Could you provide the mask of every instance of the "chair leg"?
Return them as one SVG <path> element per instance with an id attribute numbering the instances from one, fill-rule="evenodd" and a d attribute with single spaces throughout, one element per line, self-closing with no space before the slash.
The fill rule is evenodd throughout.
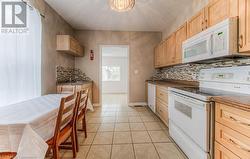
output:
<path id="1" fill-rule="evenodd" d="M 76 124 L 74 131 L 75 140 L 76 144 L 76 151 L 79 152 L 79 145 L 77 131 L 77 126 Z"/>
<path id="2" fill-rule="evenodd" d="M 74 131 L 71 133 L 72 150 L 73 152 L 73 158 L 76 158 L 76 143 Z"/>
<path id="3" fill-rule="evenodd" d="M 59 159 L 60 158 L 59 155 L 59 147 L 60 146 L 56 145 L 53 147 L 53 159 Z"/>
<path id="4" fill-rule="evenodd" d="M 87 128 L 86 119 L 86 115 L 84 115 L 82 122 L 82 127 L 85 133 L 85 138 L 87 138 Z"/>

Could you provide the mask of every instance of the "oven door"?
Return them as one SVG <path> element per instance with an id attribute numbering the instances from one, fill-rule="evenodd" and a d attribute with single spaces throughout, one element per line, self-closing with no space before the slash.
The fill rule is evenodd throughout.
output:
<path id="1" fill-rule="evenodd" d="M 176 125 L 185 135 L 186 136 L 203 151 L 205 152 L 209 152 L 210 147 L 209 149 L 210 128 L 209 130 L 210 124 L 210 104 L 206 102 L 205 102 L 176 93 L 170 92 L 169 95 L 170 95 L 169 102 L 169 118 L 174 125 Z"/>

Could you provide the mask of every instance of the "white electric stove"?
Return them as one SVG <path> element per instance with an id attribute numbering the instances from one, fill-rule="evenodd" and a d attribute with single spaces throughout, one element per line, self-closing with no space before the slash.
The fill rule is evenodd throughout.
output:
<path id="1" fill-rule="evenodd" d="M 214 106 L 213 97 L 218 96 L 242 96 L 250 94 L 250 66 L 240 66 L 236 67 L 218 68 L 208 69 L 204 69 L 200 71 L 199 82 L 199 87 L 185 88 L 187 87 L 179 88 L 169 88 L 169 129 L 170 135 L 187 156 L 190 159 L 213 159 L 213 155 L 214 125 Z"/>

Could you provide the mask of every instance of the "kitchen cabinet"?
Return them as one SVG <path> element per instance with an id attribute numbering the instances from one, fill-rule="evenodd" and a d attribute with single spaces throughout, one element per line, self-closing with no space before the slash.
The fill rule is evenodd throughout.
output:
<path id="1" fill-rule="evenodd" d="M 165 45 L 167 45 L 166 50 L 167 57 L 166 58 L 166 63 L 167 67 L 169 65 L 171 65 L 175 63 L 175 34 L 171 34 L 167 40 L 166 41 L 167 44 Z"/>
<path id="2" fill-rule="evenodd" d="M 168 45 L 168 41 L 166 39 L 164 42 L 163 40 L 162 47 L 163 47 L 162 50 L 162 57 L 161 62 L 162 60 L 162 66 L 165 67 L 163 66 L 168 66 L 168 60 L 169 54 L 167 49 Z"/>
<path id="3" fill-rule="evenodd" d="M 175 36 L 175 60 L 174 60 L 175 62 L 173 63 L 178 64 L 180 64 L 182 61 L 182 44 L 187 38 L 187 23 L 186 23 L 183 25 L 176 31 Z"/>
<path id="4" fill-rule="evenodd" d="M 250 0 L 239 0 L 239 52 L 248 53 L 250 53 Z"/>
<path id="5" fill-rule="evenodd" d="M 80 56 L 78 57 L 84 56 L 84 51 L 83 51 L 84 49 L 83 48 L 78 41 L 71 36 L 69 35 L 57 35 L 57 51 L 58 51 L 70 54 L 74 56 Z"/>
<path id="6" fill-rule="evenodd" d="M 158 68 L 160 65 L 160 60 L 159 49 L 159 45 L 157 45 L 154 50 L 154 62 L 155 68 Z"/>
<path id="7" fill-rule="evenodd" d="M 155 49 L 155 68 L 158 68 L 163 67 L 167 65 L 166 62 L 166 41 L 164 41 L 160 43 Z"/>
<path id="8" fill-rule="evenodd" d="M 239 5 L 238 0 L 213 0 L 206 6 L 205 11 L 206 12 L 205 23 L 204 22 L 205 28 L 206 28 L 210 27 L 226 19 L 231 17 L 235 17 L 238 16 L 238 11 Z"/>
<path id="9" fill-rule="evenodd" d="M 156 113 L 163 122 L 168 126 L 169 121 L 168 116 L 168 98 L 167 87 L 157 86 L 156 87 Z"/>
<path id="10" fill-rule="evenodd" d="M 229 150 L 223 146 L 216 142 L 215 143 L 215 157 L 213 158 L 218 159 L 240 159 L 239 157 L 234 154 Z"/>
<path id="11" fill-rule="evenodd" d="M 249 128 L 250 122 L 250 112 L 224 104 L 220 103 L 216 103 L 215 120 L 215 154 L 216 158 L 214 159 L 223 159 L 223 156 L 227 156 L 230 158 L 249 158 L 250 154 L 250 126 Z M 224 154 L 225 155 L 220 155 L 220 154 Z"/>
<path id="12" fill-rule="evenodd" d="M 204 24 L 205 24 L 205 8 L 200 11 L 194 16 L 190 19 L 189 19 L 187 23 L 188 33 L 188 37 L 192 37 L 192 36 L 197 34 L 203 31 L 206 27 Z"/>

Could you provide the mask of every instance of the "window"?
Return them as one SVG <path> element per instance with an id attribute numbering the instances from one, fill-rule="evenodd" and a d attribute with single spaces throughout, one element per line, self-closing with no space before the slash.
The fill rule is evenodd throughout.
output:
<path id="1" fill-rule="evenodd" d="M 116 66 L 102 66 L 102 81 L 120 81 L 120 67 Z"/>
<path id="2" fill-rule="evenodd" d="M 34 9 L 27 7 L 28 23 L 28 33 L 0 33 L 0 96 L 0 106 L 3 106 L 19 102 L 37 97 L 41 95 L 41 18 L 39 13 Z"/>

